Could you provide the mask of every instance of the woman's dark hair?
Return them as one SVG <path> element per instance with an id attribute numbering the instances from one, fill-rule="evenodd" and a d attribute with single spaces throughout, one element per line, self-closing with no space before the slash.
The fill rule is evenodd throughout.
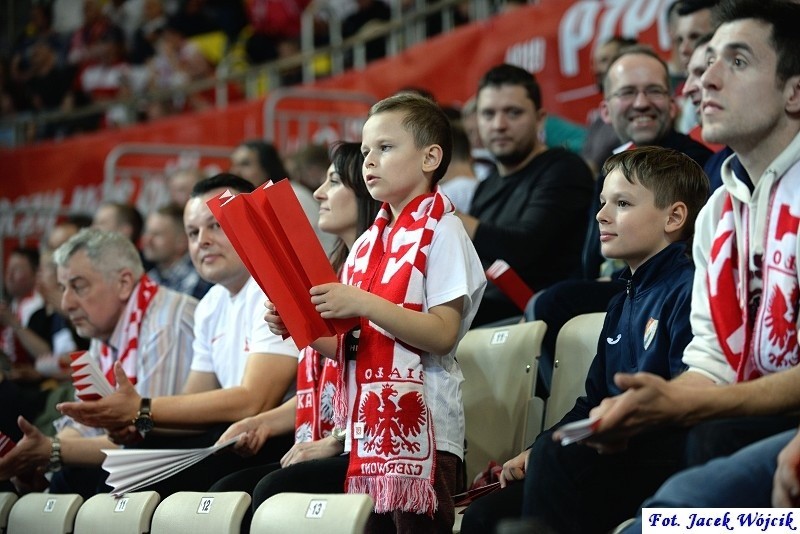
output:
<path id="1" fill-rule="evenodd" d="M 335 170 L 339 175 L 343 185 L 354 192 L 357 202 L 357 221 L 356 233 L 359 237 L 371 226 L 382 203 L 372 198 L 363 179 L 362 169 L 364 158 L 361 152 L 361 144 L 354 142 L 338 142 L 331 146 L 331 161 Z M 345 243 L 340 238 L 331 254 L 331 260 L 334 270 L 338 273 L 346 260 L 349 250 Z"/>

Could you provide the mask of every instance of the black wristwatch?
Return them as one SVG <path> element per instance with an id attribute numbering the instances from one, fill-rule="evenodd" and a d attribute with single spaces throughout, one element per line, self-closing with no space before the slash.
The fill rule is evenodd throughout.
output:
<path id="1" fill-rule="evenodd" d="M 141 401 L 139 410 L 136 417 L 133 422 L 138 432 L 143 436 L 154 428 L 154 423 L 151 414 L 151 398 L 142 398 Z"/>

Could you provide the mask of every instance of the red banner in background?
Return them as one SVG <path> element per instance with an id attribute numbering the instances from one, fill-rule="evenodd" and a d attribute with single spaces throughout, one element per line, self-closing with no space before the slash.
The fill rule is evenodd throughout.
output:
<path id="1" fill-rule="evenodd" d="M 430 40 L 395 57 L 372 63 L 365 69 L 318 82 L 308 89 L 351 90 L 381 98 L 407 86 L 427 88 L 444 104 L 461 104 L 474 94 L 481 75 L 492 66 L 502 62 L 519 65 L 534 73 L 542 86 L 543 106 L 548 112 L 581 123 L 600 100 L 590 66 L 590 58 L 595 41 L 601 42 L 614 35 L 636 37 L 666 56 L 669 44 L 664 15 L 669 0 L 591 0 L 585 1 L 549 0 L 466 26 Z M 171 145 L 235 146 L 244 139 L 267 137 L 271 130 L 286 154 L 309 140 L 328 141 L 335 135 L 352 139 L 359 134 L 361 121 L 350 119 L 332 126 L 323 120 L 327 112 L 345 109 L 346 115 L 358 105 L 365 116 L 368 106 L 360 104 L 286 102 L 296 117 L 280 124 L 276 107 L 274 123 L 265 126 L 265 99 L 233 104 L 225 109 L 185 115 L 114 131 L 107 131 L 0 152 L 0 234 L 25 240 L 37 238 L 53 224 L 55 211 L 80 211 L 92 213 L 105 196 L 133 202 L 145 213 L 154 208 L 158 192 L 142 186 L 140 180 L 146 172 L 154 172 L 148 161 L 128 161 L 125 165 L 150 169 L 139 176 L 119 176 L 120 182 L 104 187 L 104 163 L 113 149 L 126 142 Z M 298 118 L 303 114 L 314 118 L 303 126 Z"/>

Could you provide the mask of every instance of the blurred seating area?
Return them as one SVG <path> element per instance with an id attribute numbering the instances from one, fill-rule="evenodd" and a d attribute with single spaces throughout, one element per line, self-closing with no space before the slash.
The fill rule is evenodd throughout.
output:
<path id="1" fill-rule="evenodd" d="M 365 66 L 368 61 L 395 54 L 416 43 L 470 21 L 481 20 L 504 8 L 485 0 L 265 0 L 11 0 L 4 5 L 4 30 L 0 43 L 0 146 L 18 146 L 46 139 L 62 139 L 75 133 L 122 127 L 167 116 L 225 106 L 239 100 L 257 98 L 278 87 L 305 83 Z"/>

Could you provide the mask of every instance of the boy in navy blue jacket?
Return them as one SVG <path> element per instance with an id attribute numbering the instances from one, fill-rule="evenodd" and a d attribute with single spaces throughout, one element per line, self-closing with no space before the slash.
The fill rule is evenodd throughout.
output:
<path id="1" fill-rule="evenodd" d="M 624 519 L 633 516 L 642 500 L 683 464 L 683 432 L 655 431 L 632 438 L 623 450 L 600 450 L 577 444 L 562 447 L 552 436 L 562 425 L 589 417 L 589 411 L 607 397 L 621 393 L 613 381 L 614 373 L 647 371 L 670 379 L 685 370 L 681 359 L 684 348 L 692 338 L 689 320 L 693 274 L 693 265 L 687 254 L 687 242 L 693 234 L 694 222 L 708 195 L 708 179 L 698 164 L 680 152 L 658 147 L 644 147 L 611 156 L 603 167 L 606 177 L 600 197 L 600 209 L 597 215 L 603 256 L 624 260 L 628 267 L 621 276 L 628 289 L 611 301 L 585 385 L 586 393 L 556 426 L 540 435 L 531 447 L 504 464 L 501 476 L 502 490 L 473 502 L 466 511 L 461 532 L 491 532 L 500 519 L 524 516 L 531 518 L 542 532 L 577 533 L 607 532 Z"/>

